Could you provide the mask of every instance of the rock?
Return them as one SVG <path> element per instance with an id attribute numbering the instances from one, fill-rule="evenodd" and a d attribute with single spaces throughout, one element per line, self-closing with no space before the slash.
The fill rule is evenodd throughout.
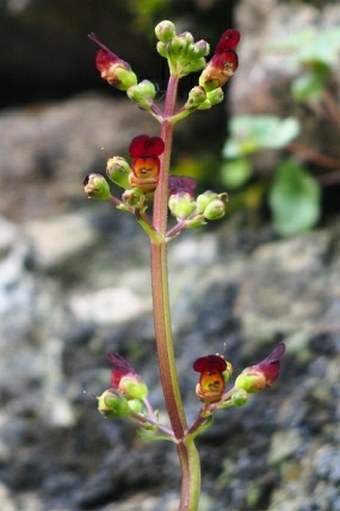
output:
<path id="1" fill-rule="evenodd" d="M 87 173 L 95 171 L 105 173 L 107 156 L 100 150 L 103 146 L 109 155 L 118 154 L 126 155 L 131 139 L 138 134 L 145 132 L 152 134 L 156 127 L 150 118 L 141 112 L 128 100 L 120 101 L 93 94 L 86 94 L 57 103 L 32 106 L 25 109 L 9 109 L 0 116 L 0 135 L 3 142 L 0 151 L 2 166 L 0 185 L 6 192 L 0 206 L 0 213 L 17 221 L 50 217 L 57 212 L 61 213 L 84 202 L 82 183 L 84 177 Z"/>

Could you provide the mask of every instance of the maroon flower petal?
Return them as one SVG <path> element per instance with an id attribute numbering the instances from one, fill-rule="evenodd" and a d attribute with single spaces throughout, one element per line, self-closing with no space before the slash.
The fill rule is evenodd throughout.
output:
<path id="1" fill-rule="evenodd" d="M 100 72 L 104 69 L 106 69 L 111 65 L 116 63 L 121 62 L 121 59 L 111 51 L 104 44 L 94 33 L 90 33 L 88 37 L 94 42 L 101 48 L 96 55 L 96 64 L 97 68 Z"/>
<path id="2" fill-rule="evenodd" d="M 163 153 L 164 149 L 164 144 L 163 140 L 159 137 L 150 137 L 147 135 L 141 135 L 134 138 L 131 143 L 129 149 L 129 153 L 132 158 L 144 157 L 151 156 L 158 156 Z"/>
<path id="3" fill-rule="evenodd" d="M 267 386 L 271 386 L 274 381 L 278 378 L 280 369 L 280 360 L 285 352 L 285 344 L 280 342 L 275 348 L 265 359 L 254 366 L 253 365 L 251 369 L 263 374 L 265 377 Z"/>
<path id="4" fill-rule="evenodd" d="M 238 30 L 234 29 L 227 29 L 222 35 L 217 45 L 215 50 L 215 54 L 219 54 L 227 50 L 236 48 L 236 47 L 239 42 L 240 38 L 240 34 Z"/>
<path id="5" fill-rule="evenodd" d="M 194 362 L 193 367 L 194 370 L 201 373 L 207 372 L 210 373 L 223 373 L 227 367 L 226 361 L 220 356 L 212 354 L 198 359 Z"/>
<path id="6" fill-rule="evenodd" d="M 229 69 L 233 72 L 235 72 L 238 67 L 238 58 L 237 54 L 234 50 L 230 49 L 232 50 L 225 51 L 221 53 L 215 54 L 211 61 L 212 65 L 223 72 L 227 69 Z"/>

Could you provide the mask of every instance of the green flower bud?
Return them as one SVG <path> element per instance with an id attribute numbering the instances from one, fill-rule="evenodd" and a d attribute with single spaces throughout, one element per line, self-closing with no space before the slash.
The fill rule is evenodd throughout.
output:
<path id="1" fill-rule="evenodd" d="M 156 94 L 156 89 L 153 83 L 147 80 L 144 80 L 138 84 L 129 88 L 127 92 L 128 97 L 142 108 L 149 111 L 152 105 L 152 100 Z"/>
<path id="2" fill-rule="evenodd" d="M 224 98 L 224 94 L 222 88 L 219 87 L 219 88 L 214 89 L 214 90 L 207 93 L 207 98 L 212 106 L 216 105 L 222 102 Z"/>
<path id="3" fill-rule="evenodd" d="M 122 377 L 119 383 L 119 391 L 125 396 L 129 399 L 133 399 L 142 400 L 147 397 L 148 393 L 148 388 L 145 382 L 138 377 L 138 375 L 134 376 L 129 374 Z"/>
<path id="4" fill-rule="evenodd" d="M 111 157 L 107 161 L 106 173 L 110 180 L 122 188 L 126 189 L 130 187 L 129 181 L 129 177 L 131 170 L 131 168 L 127 161 L 122 157 L 118 156 Z"/>
<path id="5" fill-rule="evenodd" d="M 207 190 L 201 194 L 196 198 L 197 210 L 200 213 L 204 213 L 205 208 L 214 200 L 218 197 L 217 193 L 210 190 Z"/>
<path id="6" fill-rule="evenodd" d="M 123 202 L 130 206 L 140 209 L 145 205 L 146 198 L 144 192 L 140 189 L 136 187 L 135 187 L 128 189 L 123 193 L 122 198 Z"/>
<path id="7" fill-rule="evenodd" d="M 166 50 L 167 48 L 167 54 L 172 57 L 178 57 L 181 52 L 187 49 L 188 44 L 182 34 L 174 36 L 167 45 Z"/>
<path id="8" fill-rule="evenodd" d="M 210 46 L 208 42 L 202 39 L 192 45 L 193 47 L 193 54 L 198 57 L 204 57 L 208 55 L 210 51 Z"/>
<path id="9" fill-rule="evenodd" d="M 196 207 L 196 203 L 191 194 L 187 192 L 178 192 L 178 193 L 171 195 L 168 202 L 169 209 L 174 216 L 179 219 L 183 219 L 187 218 L 195 211 Z"/>
<path id="10" fill-rule="evenodd" d="M 93 198 L 101 200 L 106 200 L 110 198 L 111 194 L 109 185 L 106 180 L 105 177 L 100 174 L 96 173 L 91 173 L 86 176 L 83 181 L 84 191 L 89 198 Z"/>
<path id="11" fill-rule="evenodd" d="M 135 413 L 139 413 L 142 411 L 143 407 L 142 403 L 140 400 L 136 399 L 131 399 L 129 400 L 128 401 L 128 405 L 130 410 Z"/>
<path id="12" fill-rule="evenodd" d="M 172 22 L 168 20 L 164 20 L 162 21 L 156 25 L 155 30 L 155 34 L 158 40 L 164 43 L 166 43 L 170 41 L 176 34 L 176 28 L 173 22 Z"/>
<path id="13" fill-rule="evenodd" d="M 223 200 L 219 197 L 212 201 L 208 204 L 204 211 L 204 217 L 209 220 L 217 220 L 223 218 L 225 214 L 225 204 Z"/>
<path id="14" fill-rule="evenodd" d="M 194 39 L 191 33 L 187 31 L 179 35 L 182 37 L 185 42 L 187 47 L 190 48 L 191 45 L 193 45 Z"/>
<path id="15" fill-rule="evenodd" d="M 245 390 L 241 389 L 237 389 L 232 395 L 231 398 L 231 402 L 233 406 L 240 406 L 245 405 L 248 401 L 248 394 Z"/>
<path id="16" fill-rule="evenodd" d="M 123 91 L 127 91 L 130 87 L 136 85 L 137 83 L 137 77 L 135 73 L 131 70 L 127 70 L 127 69 L 121 67 L 117 67 L 115 71 L 115 75 L 117 80 L 119 80 L 119 83 L 116 82 L 115 85 L 116 88 Z"/>
<path id="17" fill-rule="evenodd" d="M 106 390 L 101 396 L 97 397 L 98 405 L 98 410 L 104 417 L 109 419 L 113 418 L 117 418 L 127 416 L 131 413 L 129 408 L 127 399 L 123 396 L 110 390 Z"/>
<path id="18" fill-rule="evenodd" d="M 205 100 L 206 102 L 206 93 L 204 88 L 199 86 L 195 86 L 189 91 L 188 98 L 185 104 L 185 108 L 189 109 L 193 109 L 199 107 Z"/>
<path id="19" fill-rule="evenodd" d="M 160 56 L 164 57 L 162 58 L 167 58 L 167 51 L 166 46 L 163 42 L 159 41 L 156 46 L 156 49 Z"/>

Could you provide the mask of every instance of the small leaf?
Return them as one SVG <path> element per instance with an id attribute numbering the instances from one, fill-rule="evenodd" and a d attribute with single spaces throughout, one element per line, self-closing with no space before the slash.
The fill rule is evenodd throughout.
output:
<path id="1" fill-rule="evenodd" d="M 227 187 L 231 189 L 235 189 L 240 187 L 246 183 L 253 173 L 253 169 L 250 161 L 246 158 L 238 158 L 236 159 L 230 160 L 222 166 L 221 171 L 221 177 L 223 184 Z"/>
<path id="2" fill-rule="evenodd" d="M 269 195 L 269 201 L 273 216 L 273 220 L 274 226 L 278 233 L 284 236 L 292 235 L 312 228 L 318 222 L 320 215 L 320 198 L 321 192 L 317 182 L 305 169 L 302 165 L 293 160 L 286 160 L 277 169 L 276 175 Z"/>

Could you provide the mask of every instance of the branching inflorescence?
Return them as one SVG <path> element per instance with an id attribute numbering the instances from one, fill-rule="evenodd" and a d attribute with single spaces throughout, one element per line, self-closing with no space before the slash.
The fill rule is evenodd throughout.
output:
<path id="1" fill-rule="evenodd" d="M 261 362 L 243 370 L 230 387 L 226 388 L 232 375 L 232 364 L 221 355 L 211 354 L 197 358 L 192 368 L 200 374 L 195 392 L 202 404 L 196 419 L 191 426 L 187 424 L 178 382 L 171 326 L 167 264 L 167 243 L 186 229 L 200 227 L 208 221 L 222 218 L 225 213 L 227 194 L 208 190 L 195 197 L 196 182 L 188 176 L 170 176 L 173 129 L 175 124 L 197 110 L 208 109 L 222 102 L 224 86 L 238 68 L 238 59 L 235 49 L 241 36 L 236 29 L 228 29 L 223 33 L 210 60 L 205 62 L 210 50 L 208 42 L 201 40 L 195 42 L 191 32 L 177 33 L 174 23 L 166 20 L 159 23 L 155 29 L 158 53 L 168 61 L 169 77 L 164 103 L 161 107 L 156 100 L 156 86 L 147 79 L 139 82 L 130 65 L 112 52 L 93 33 L 89 36 L 100 48 L 96 56 L 96 65 L 102 76 L 111 86 L 126 92 L 128 97 L 160 123 L 160 136 L 139 135 L 132 140 L 129 147 L 130 163 L 121 156 L 114 156 L 107 159 L 106 176 L 93 172 L 84 178 L 84 190 L 88 197 L 109 201 L 118 209 L 133 215 L 149 237 L 151 252 L 151 273 L 155 334 L 159 371 L 170 424 L 163 424 L 148 399 L 148 388 L 142 378 L 128 362 L 118 354 L 109 354 L 108 358 L 112 365 L 111 387 L 98 397 L 98 409 L 106 419 L 129 417 L 139 425 L 138 433 L 144 438 L 168 440 L 176 444 L 182 473 L 182 482 L 179 511 L 197 511 L 200 492 L 200 463 L 194 439 L 212 423 L 213 414 L 218 410 L 246 404 L 249 395 L 271 386 L 279 374 L 280 360 L 285 350 L 284 343 L 279 344 L 270 355 Z M 191 89 L 183 106 L 177 107 L 177 92 L 180 79 L 188 74 L 200 72 L 198 84 Z M 120 197 L 112 195 L 108 179 L 123 190 Z M 176 220 L 170 224 L 169 213 Z"/>

